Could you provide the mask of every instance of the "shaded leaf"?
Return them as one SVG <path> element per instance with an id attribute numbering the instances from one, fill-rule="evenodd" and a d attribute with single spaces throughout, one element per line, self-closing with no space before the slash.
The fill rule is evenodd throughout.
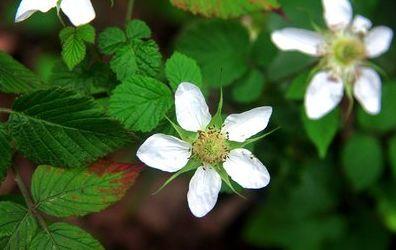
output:
<path id="1" fill-rule="evenodd" d="M 8 135 L 5 127 L 4 124 L 0 123 L 0 184 L 7 174 L 7 171 L 11 164 L 12 152 L 10 143 L 10 139 Z"/>
<path id="2" fill-rule="evenodd" d="M 261 95 L 265 84 L 265 80 L 263 75 L 260 71 L 256 70 L 251 70 L 249 73 L 242 78 L 236 81 L 235 86 L 232 93 L 233 95 L 233 99 L 241 103 L 247 103 L 252 102 L 258 99 Z"/>

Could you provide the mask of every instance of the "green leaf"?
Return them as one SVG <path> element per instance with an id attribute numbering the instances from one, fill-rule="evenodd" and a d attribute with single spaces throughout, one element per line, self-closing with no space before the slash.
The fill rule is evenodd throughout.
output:
<path id="1" fill-rule="evenodd" d="M 183 0 L 170 0 L 173 5 L 184 10 L 190 11 L 194 14 L 198 14 L 202 15 L 206 17 L 210 17 L 231 18 L 238 17 L 254 12 L 266 10 L 273 10 L 279 8 L 280 6 L 277 0 L 258 0 L 256 1 L 244 0 Z"/>
<path id="2" fill-rule="evenodd" d="M 58 217 L 79 216 L 83 216 L 90 213 L 101 211 L 122 198 L 133 183 L 139 174 L 141 167 L 137 167 L 130 164 L 124 164 L 107 161 L 99 161 L 87 169 L 62 169 L 49 166 L 39 166 L 33 174 L 32 183 L 32 196 L 36 203 L 36 207 L 47 214 Z"/>
<path id="3" fill-rule="evenodd" d="M 340 116 L 339 109 L 336 109 L 324 117 L 318 120 L 313 120 L 309 119 L 304 110 L 302 113 L 302 119 L 305 130 L 310 140 L 313 142 L 317 149 L 318 153 L 321 158 L 325 157 L 328 149 L 338 131 L 340 122 Z"/>
<path id="4" fill-rule="evenodd" d="M 31 244 L 30 249 L 48 249 L 67 250 L 71 249 L 86 250 L 100 250 L 104 249 L 99 242 L 86 232 L 79 228 L 66 223 L 56 223 L 49 226 L 49 232 L 41 231 L 33 240 Z"/>
<path id="5" fill-rule="evenodd" d="M 109 27 L 111 28 L 106 28 L 104 31 L 99 34 L 98 41 L 98 46 L 99 48 L 104 54 L 109 55 L 114 54 L 117 49 L 127 41 L 127 39 L 124 32 L 119 28 L 113 27 Z"/>
<path id="6" fill-rule="evenodd" d="M 382 93 L 382 106 L 380 114 L 373 116 L 367 113 L 361 108 L 359 108 L 357 117 L 358 119 L 359 125 L 365 129 L 384 133 L 388 132 L 392 130 L 396 130 L 396 117 L 395 113 L 396 107 L 396 81 L 392 81 L 390 82 L 386 82 L 383 87 Z"/>
<path id="7" fill-rule="evenodd" d="M 240 103 L 249 103 L 258 100 L 262 93 L 265 84 L 265 80 L 263 75 L 260 71 L 256 70 L 252 70 L 246 75 L 240 79 L 236 82 L 232 92 L 234 100 Z"/>
<path id="8" fill-rule="evenodd" d="M 3 249 L 26 249 L 36 232 L 37 228 L 37 224 L 34 218 L 26 208 L 18 204 L 11 202 L 6 201 L 4 202 L 0 202 L 0 238 L 3 238 L 1 245 L 3 245 Z"/>
<path id="9" fill-rule="evenodd" d="M 166 76 L 172 89 L 175 91 L 180 83 L 185 82 L 189 82 L 194 84 L 198 86 L 198 87 L 202 87 L 202 76 L 201 71 L 195 60 L 192 59 L 178 52 L 175 52 L 170 59 L 166 62 L 165 69 Z"/>
<path id="10" fill-rule="evenodd" d="M 14 93 L 16 94 L 27 93 L 44 87 L 44 85 L 40 79 L 30 70 L 7 54 L 1 51 L 0 52 L 0 91 L 6 93 Z"/>
<path id="11" fill-rule="evenodd" d="M 117 79 L 121 81 L 129 77 L 130 76 L 135 74 L 138 68 L 136 56 L 134 51 L 131 45 L 127 44 L 117 49 L 113 58 L 110 63 L 110 66 L 112 70 L 116 73 L 117 77 Z"/>
<path id="12" fill-rule="evenodd" d="M 95 43 L 95 29 L 90 25 L 84 25 L 77 27 L 67 27 L 62 30 L 59 35 L 61 40 L 62 46 L 62 58 L 69 68 L 71 70 L 77 65 L 82 62 L 86 55 L 86 47 L 85 42 L 90 43 Z"/>
<path id="13" fill-rule="evenodd" d="M 304 99 L 306 90 L 308 86 L 309 82 L 309 77 L 310 73 L 308 72 L 304 72 L 296 77 L 291 83 L 287 90 L 286 95 L 287 99 L 299 101 Z"/>
<path id="14" fill-rule="evenodd" d="M 349 180 L 354 188 L 358 191 L 364 190 L 374 184 L 380 177 L 384 169 L 381 145 L 377 139 L 373 137 L 363 135 L 355 134 L 347 141 L 342 150 L 342 162 L 346 176 Z"/>
<path id="15" fill-rule="evenodd" d="M 248 59 L 250 43 L 247 30 L 238 23 L 234 22 L 227 22 L 219 20 L 211 20 L 198 22 L 188 28 L 181 36 L 177 44 L 177 50 L 196 60 L 200 66 L 203 74 L 204 84 L 216 87 L 225 86 L 230 84 L 245 74 L 248 68 Z"/>
<path id="16" fill-rule="evenodd" d="M 12 136 L 16 142 L 17 149 L 21 151 L 27 158 L 38 164 L 47 164 L 59 167 L 82 167 L 109 153 L 114 151 L 122 146 L 129 141 L 128 136 L 126 132 L 119 123 L 113 120 L 104 113 L 101 109 L 91 98 L 85 97 L 71 91 L 56 88 L 54 89 L 39 91 L 21 97 L 16 100 L 13 106 L 14 111 L 11 115 L 9 121 L 9 126 Z"/>
<path id="17" fill-rule="evenodd" d="M 271 40 L 271 34 L 268 32 L 261 32 L 258 36 L 256 40 L 254 42 L 250 51 L 250 56 L 257 67 L 261 69 L 262 70 L 266 71 L 268 67 L 274 59 L 276 56 L 279 50 L 278 49 Z"/>
<path id="18" fill-rule="evenodd" d="M 126 26 L 126 34 L 129 39 L 143 39 L 150 38 L 151 36 L 151 31 L 149 27 L 148 27 L 146 23 L 140 20 L 131 20 L 133 21 L 129 21 Z"/>
<path id="19" fill-rule="evenodd" d="M 173 102 L 171 90 L 162 83 L 150 77 L 138 76 L 134 76 L 127 79 L 115 89 L 111 97 L 109 110 L 112 115 L 123 123 L 129 129 L 136 131 L 148 132 L 155 128 L 163 118 L 172 105 Z"/>
<path id="20" fill-rule="evenodd" d="M 389 142 L 389 146 L 388 153 L 390 161 L 392 172 L 394 177 L 396 178 L 396 136 L 394 136 Z"/>
<path id="21" fill-rule="evenodd" d="M 10 167 L 12 155 L 12 151 L 10 143 L 10 139 L 6 130 L 5 126 L 1 123 L 0 124 L 0 174 L 0 184 L 5 177 L 6 177 L 8 168 Z"/>

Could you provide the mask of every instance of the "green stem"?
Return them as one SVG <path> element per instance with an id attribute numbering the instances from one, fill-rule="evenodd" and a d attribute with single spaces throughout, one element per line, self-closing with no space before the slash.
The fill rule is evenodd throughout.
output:
<path id="1" fill-rule="evenodd" d="M 135 0 L 128 0 L 127 10 L 126 15 L 126 22 L 127 22 L 132 19 L 132 16 L 133 8 Z"/>
<path id="2" fill-rule="evenodd" d="M 23 196 L 28 207 L 30 212 L 36 217 L 41 227 L 49 234 L 50 234 L 49 229 L 47 224 L 43 218 L 37 211 L 35 207 L 34 203 L 26 186 L 24 183 L 17 167 L 13 166 L 12 169 L 15 175 L 15 180 L 17 185 L 21 192 L 22 196 Z"/>
<path id="3" fill-rule="evenodd" d="M 0 113 L 11 113 L 14 112 L 10 109 L 6 108 L 0 108 Z"/>

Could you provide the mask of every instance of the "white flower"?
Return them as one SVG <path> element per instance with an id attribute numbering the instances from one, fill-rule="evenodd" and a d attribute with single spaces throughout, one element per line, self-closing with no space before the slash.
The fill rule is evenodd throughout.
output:
<path id="1" fill-rule="evenodd" d="M 65 14 L 69 18 L 73 25 L 78 26 L 86 24 L 93 20 L 95 17 L 95 12 L 90 0 L 22 0 L 18 8 L 15 19 L 15 22 L 19 22 L 23 21 L 28 18 L 37 11 L 46 12 L 53 8 L 58 6 Z"/>
<path id="2" fill-rule="evenodd" d="M 212 125 L 216 116 L 212 119 L 203 95 L 197 86 L 185 82 L 180 84 L 175 94 L 175 101 L 177 121 L 185 133 L 191 135 L 181 140 L 172 136 L 161 134 L 155 134 L 148 138 L 138 150 L 137 155 L 139 159 L 149 166 L 163 171 L 174 172 L 190 169 L 190 164 L 197 164 L 190 170 L 197 169 L 190 182 L 189 189 L 187 196 L 190 209 L 196 217 L 203 217 L 215 206 L 222 183 L 222 179 L 230 177 L 244 188 L 257 189 L 265 187 L 270 182 L 270 176 L 265 166 L 248 150 L 241 148 L 242 144 L 249 138 L 265 129 L 268 124 L 272 111 L 272 107 L 261 107 L 239 114 L 234 114 L 227 117 L 222 126 Z"/>
<path id="3" fill-rule="evenodd" d="M 322 58 L 319 65 L 321 70 L 314 75 L 308 87 L 305 98 L 305 107 L 308 117 L 312 119 L 319 119 L 331 111 L 339 104 L 343 97 L 345 88 L 348 98 L 354 96 L 366 112 L 374 115 L 379 113 L 381 109 L 381 80 L 379 75 L 367 65 L 366 59 L 377 57 L 389 50 L 393 36 L 393 31 L 387 27 L 381 26 L 371 29 L 372 25 L 371 21 L 364 17 L 358 15 L 353 19 L 352 7 L 348 0 L 322 0 L 324 15 L 329 31 L 322 33 L 293 28 L 286 28 L 272 33 L 272 41 L 282 50 L 293 50 L 302 52 L 309 55 Z"/>

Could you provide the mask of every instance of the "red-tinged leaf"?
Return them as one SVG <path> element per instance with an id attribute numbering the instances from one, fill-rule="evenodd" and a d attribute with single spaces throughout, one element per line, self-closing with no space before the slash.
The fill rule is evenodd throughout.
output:
<path id="1" fill-rule="evenodd" d="M 98 212 L 106 208 L 121 199 L 132 185 L 142 169 L 142 165 L 137 165 L 118 163 L 103 160 L 96 163 L 87 169 L 66 169 L 56 168 L 49 166 L 39 166 L 33 175 L 32 184 L 32 195 L 40 210 L 54 216 L 62 217 L 73 216 L 82 216 L 94 212 Z"/>

